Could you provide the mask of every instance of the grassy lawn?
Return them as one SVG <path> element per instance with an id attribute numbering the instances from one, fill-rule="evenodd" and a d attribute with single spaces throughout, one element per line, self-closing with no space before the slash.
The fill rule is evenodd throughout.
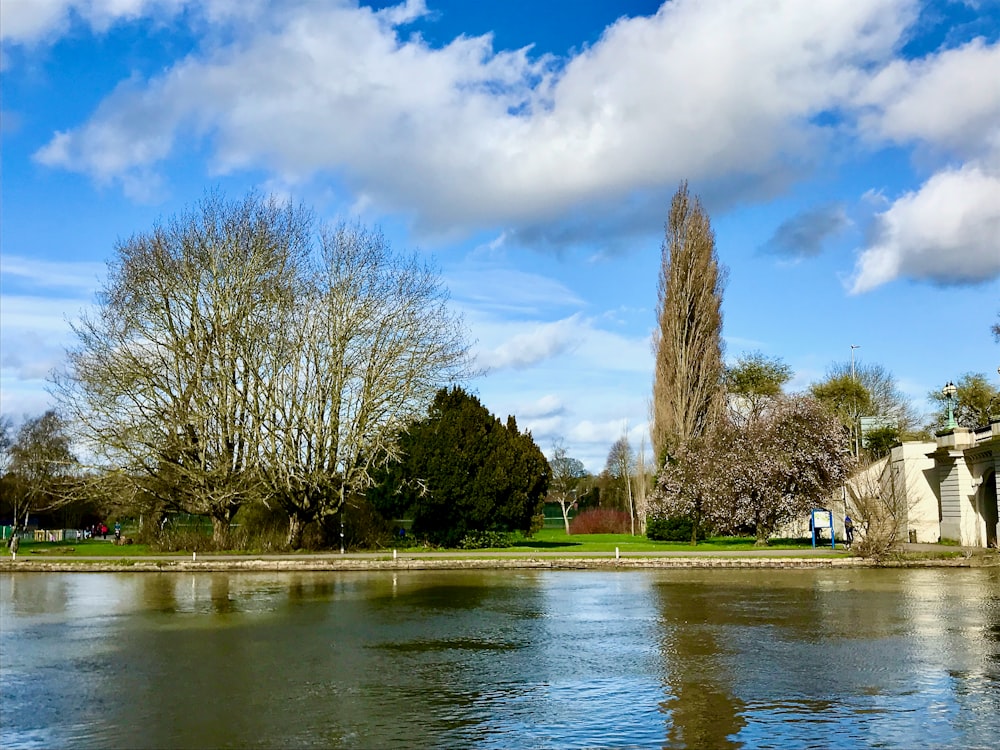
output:
<path id="1" fill-rule="evenodd" d="M 624 556 L 631 552 L 730 551 L 755 549 L 752 538 L 721 537 L 700 540 L 694 548 L 687 542 L 660 542 L 647 540 L 644 536 L 632 536 L 628 534 L 607 534 L 567 535 L 561 528 L 540 530 L 531 538 L 522 541 L 503 551 L 544 552 L 560 552 L 570 556 L 580 552 L 613 554 L 617 547 Z M 83 541 L 55 542 L 22 541 L 18 556 L 38 555 L 95 556 L 114 558 L 128 558 L 164 554 L 190 555 L 190 552 L 165 553 L 150 549 L 149 545 L 139 544 L 116 546 L 109 540 L 92 539 Z M 808 540 L 779 539 L 771 541 L 768 550 L 800 549 L 812 546 Z M 235 550 L 205 554 L 254 554 L 256 552 Z M 417 553 L 431 551 L 425 547 L 399 550 L 404 554 L 408 552 Z M 9 551 L 5 543 L 0 549 L 0 556 L 9 556 Z M 453 552 L 460 555 L 466 550 L 435 550 Z M 326 554 L 336 550 L 323 550 Z M 307 551 L 294 554 L 309 554 Z"/>
<path id="2" fill-rule="evenodd" d="M 628 534 L 607 534 L 567 535 L 564 530 L 551 528 L 539 531 L 532 538 L 515 545 L 514 550 L 535 551 L 555 551 L 570 554 L 577 552 L 613 552 L 617 546 L 623 555 L 631 551 L 688 551 L 692 550 L 707 551 L 730 551 L 755 549 L 753 538 L 719 537 L 699 541 L 695 548 L 688 542 L 667 542 L 651 541 L 642 536 L 632 536 Z M 778 550 L 811 547 L 811 542 L 806 539 L 773 539 L 766 549 Z"/>
<path id="3" fill-rule="evenodd" d="M 35 554 L 54 555 L 74 555 L 120 557 L 138 556 L 157 553 L 151 551 L 148 545 L 137 544 L 117 546 L 110 540 L 91 539 L 56 542 L 46 542 L 22 541 L 19 547 L 18 556 L 23 556 Z M 5 540 L 2 549 L 2 556 L 9 557 L 10 553 Z"/>

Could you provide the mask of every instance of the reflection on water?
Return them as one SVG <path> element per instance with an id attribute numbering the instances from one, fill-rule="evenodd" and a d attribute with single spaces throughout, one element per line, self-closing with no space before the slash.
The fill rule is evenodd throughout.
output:
<path id="1" fill-rule="evenodd" d="M 1000 706 L 1000 570 L 828 571 L 709 570 L 629 572 L 548 572 L 514 571 L 239 574 L 11 574 L 0 579 L 0 736 L 1 747 L 442 747 L 473 748 L 712 747 L 996 747 Z"/>
<path id="2" fill-rule="evenodd" d="M 743 603 L 727 601 L 715 586 L 698 583 L 676 583 L 655 586 L 654 590 L 658 596 L 662 622 L 660 639 L 667 698 L 662 705 L 670 717 L 667 743 L 669 747 L 725 748 L 742 746 L 733 737 L 745 726 L 743 702 L 734 696 L 724 640 L 726 625 L 731 622 L 730 607 L 738 611 Z"/>

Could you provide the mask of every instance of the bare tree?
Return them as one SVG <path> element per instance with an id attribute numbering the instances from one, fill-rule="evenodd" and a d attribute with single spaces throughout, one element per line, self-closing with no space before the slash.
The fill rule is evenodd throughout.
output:
<path id="1" fill-rule="evenodd" d="M 652 438 L 657 466 L 662 466 L 668 457 L 710 429 L 723 408 L 722 382 L 723 374 L 721 333 L 722 323 L 721 302 L 726 272 L 718 261 L 714 237 L 709 218 L 698 199 L 689 195 L 687 183 L 683 182 L 674 195 L 665 228 L 658 293 L 657 325 L 653 339 L 655 361 Z"/>
<path id="2" fill-rule="evenodd" d="M 436 272 L 414 257 L 395 256 L 382 234 L 342 224 L 322 234 L 320 256 L 307 288 L 283 325 L 290 335 L 285 349 L 274 356 L 259 420 L 262 427 L 259 461 L 260 476 L 269 496 L 290 514 L 289 546 L 299 547 L 304 526 L 339 512 L 345 501 L 360 495 L 371 482 L 372 469 L 399 458 L 398 437 L 410 421 L 421 414 L 441 386 L 464 378 L 469 373 L 465 331 L 461 319 L 447 309 L 447 294 Z"/>
<path id="3" fill-rule="evenodd" d="M 606 470 L 609 476 L 615 480 L 624 491 L 627 507 L 631 521 L 631 534 L 635 535 L 635 512 L 632 488 L 632 478 L 635 467 L 635 454 L 625 433 L 612 446 L 609 452 L 606 464 Z"/>
<path id="4" fill-rule="evenodd" d="M 55 410 L 49 410 L 40 416 L 28 420 L 21 425 L 9 446 L 9 474 L 13 481 L 9 499 L 16 529 L 28 526 L 29 514 L 52 510 L 71 501 L 78 467 L 77 460 L 72 451 L 69 437 L 64 420 Z"/>
<path id="5" fill-rule="evenodd" d="M 638 522 L 638 534 L 646 534 L 646 521 L 649 511 L 648 494 L 649 480 L 646 453 L 646 440 L 643 436 L 635 460 L 635 515 Z"/>
<path id="6" fill-rule="evenodd" d="M 11 459 L 11 455 L 10 451 L 14 441 L 14 432 L 13 423 L 10 417 L 6 415 L 0 415 L 0 479 L 8 472 Z"/>
<path id="7" fill-rule="evenodd" d="M 568 456 L 565 446 L 561 440 L 557 440 L 553 446 L 553 458 L 549 461 L 551 472 L 551 476 L 549 484 L 549 498 L 559 504 L 563 516 L 566 535 L 570 534 L 569 512 L 577 506 L 579 498 L 579 487 L 581 479 L 588 475 L 580 460 Z"/>
<path id="8" fill-rule="evenodd" d="M 290 515 L 289 544 L 299 545 L 304 524 L 327 517 L 367 486 L 370 468 L 396 457 L 395 439 L 410 419 L 420 413 L 438 388 L 466 372 L 467 348 L 460 319 L 449 312 L 437 273 L 414 258 L 394 256 L 381 235 L 346 225 L 316 233 L 312 213 L 253 195 L 234 203 L 210 194 L 194 210 L 118 245 L 97 313 L 76 324 L 78 346 L 69 354 L 69 370 L 56 380 L 56 391 L 103 469 L 134 479 L 139 497 L 156 499 L 155 507 L 212 516 L 215 544 L 224 545 L 232 517 L 244 503 L 255 496 L 284 508 Z"/>
<path id="9" fill-rule="evenodd" d="M 862 446 L 861 417 L 877 417 L 900 438 L 917 430 L 918 418 L 910 401 L 899 389 L 895 378 L 885 367 L 876 363 L 857 363 L 852 367 L 851 362 L 840 362 L 831 366 L 824 379 L 810 386 L 810 392 L 833 409 L 840 418 L 849 435 L 854 453 L 858 457 Z"/>
<path id="10" fill-rule="evenodd" d="M 886 457 L 876 460 L 862 460 L 857 470 L 846 483 L 848 513 L 852 516 L 857 532 L 857 540 L 853 547 L 857 553 L 877 563 L 882 562 L 896 553 L 904 542 L 910 514 L 914 504 L 906 495 L 906 478 L 897 476 L 891 461 Z"/>
<path id="11" fill-rule="evenodd" d="M 232 203 L 210 193 L 199 205 L 167 223 L 118 243 L 95 314 L 84 316 L 74 327 L 78 344 L 68 353 L 68 370 L 55 378 L 55 394 L 102 471 L 119 471 L 168 506 L 212 517 L 215 543 L 223 544 L 233 515 L 255 490 L 260 405 L 267 392 L 266 366 L 283 343 L 288 310 L 300 293 L 301 265 L 309 250 L 313 219 L 307 211 L 252 195 Z"/>

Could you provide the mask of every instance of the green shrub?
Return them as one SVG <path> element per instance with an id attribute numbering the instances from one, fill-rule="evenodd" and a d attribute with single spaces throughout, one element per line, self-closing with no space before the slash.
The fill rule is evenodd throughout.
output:
<path id="1" fill-rule="evenodd" d="M 512 532 L 492 531 L 470 531 L 458 543 L 458 548 L 465 549 L 509 548 L 515 545 L 521 536 Z"/>
<path id="2" fill-rule="evenodd" d="M 658 541 L 669 541 L 690 542 L 692 537 L 693 521 L 688 517 L 676 516 L 665 518 L 648 518 L 646 525 L 646 535 L 649 540 Z M 698 538 L 705 538 L 704 529 L 699 529 Z"/>

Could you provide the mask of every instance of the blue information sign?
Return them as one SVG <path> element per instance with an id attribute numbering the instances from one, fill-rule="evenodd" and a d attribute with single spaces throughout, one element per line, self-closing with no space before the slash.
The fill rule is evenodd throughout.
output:
<path id="1" fill-rule="evenodd" d="M 812 538 L 812 545 L 815 549 L 817 540 L 818 539 L 822 540 L 819 532 L 821 529 L 828 528 L 830 532 L 831 547 L 835 549 L 835 538 L 833 522 L 833 515 L 831 511 L 824 509 L 812 509 L 811 516 L 810 526 Z"/>

